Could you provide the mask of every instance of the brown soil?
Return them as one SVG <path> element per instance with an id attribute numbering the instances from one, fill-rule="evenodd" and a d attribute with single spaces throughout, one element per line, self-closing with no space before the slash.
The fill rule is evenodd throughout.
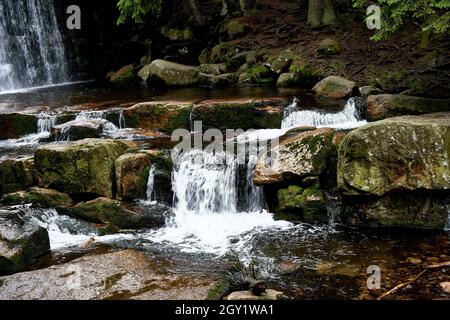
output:
<path id="1" fill-rule="evenodd" d="M 260 10 L 247 12 L 244 16 L 237 19 L 252 25 L 253 31 L 232 42 L 243 50 L 261 49 L 270 53 L 276 53 L 285 49 L 290 48 L 308 62 L 321 71 L 322 75 L 340 75 L 356 81 L 361 85 L 370 84 L 377 84 L 388 91 L 399 92 L 411 88 L 419 95 L 450 96 L 450 37 L 446 36 L 442 39 L 432 39 L 429 45 L 425 48 L 419 48 L 421 35 L 418 29 L 406 30 L 399 32 L 386 41 L 376 42 L 369 39 L 374 32 L 367 28 L 364 19 L 363 11 L 354 10 L 349 13 L 347 8 L 344 13 L 338 15 L 339 26 L 313 29 L 307 25 L 307 4 L 281 0 L 277 1 L 269 0 L 264 0 Z M 316 51 L 321 41 L 326 38 L 333 38 L 338 41 L 342 51 L 338 55 L 324 58 L 319 56 Z"/>

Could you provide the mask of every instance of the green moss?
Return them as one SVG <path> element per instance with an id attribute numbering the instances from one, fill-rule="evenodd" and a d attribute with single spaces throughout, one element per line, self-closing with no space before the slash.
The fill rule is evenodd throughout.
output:
<path id="1" fill-rule="evenodd" d="M 248 79 L 249 79 L 254 83 L 261 84 L 265 84 L 274 82 L 275 80 L 270 70 L 267 66 L 257 64 L 252 67 L 248 70 L 246 72 Z"/>
<path id="2" fill-rule="evenodd" d="M 230 285 L 228 281 L 226 279 L 222 278 L 216 282 L 212 288 L 208 290 L 207 296 L 206 300 L 220 300 L 228 293 L 230 289 Z"/>
<path id="3" fill-rule="evenodd" d="M 133 83 L 139 81 L 139 77 L 137 75 L 134 71 L 135 70 L 129 70 L 118 77 L 111 82 L 122 84 L 128 83 L 127 84 Z"/>

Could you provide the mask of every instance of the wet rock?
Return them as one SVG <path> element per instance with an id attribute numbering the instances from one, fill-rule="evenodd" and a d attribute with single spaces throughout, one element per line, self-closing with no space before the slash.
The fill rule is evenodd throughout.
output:
<path id="1" fill-rule="evenodd" d="M 338 43 L 335 39 L 329 38 L 325 38 L 327 39 L 322 40 L 318 47 L 317 52 L 320 55 L 333 55 L 337 54 L 341 52 L 341 49 Z"/>
<path id="2" fill-rule="evenodd" d="M 332 129 L 326 128 L 310 130 L 312 128 L 304 128 L 304 130 L 298 130 L 297 132 L 289 133 L 280 138 L 279 146 L 274 151 L 276 154 L 273 159 L 267 159 L 267 157 L 263 157 L 259 159 L 254 172 L 253 179 L 255 184 L 260 185 L 279 183 L 289 181 L 298 180 L 310 176 L 318 176 L 325 170 L 328 164 L 328 159 L 332 152 L 334 147 L 332 143 L 334 132 Z"/>
<path id="3" fill-rule="evenodd" d="M 450 113 L 437 113 L 419 116 L 406 116 L 388 119 L 372 123 L 351 132 L 344 138 L 339 148 L 338 163 L 338 184 L 341 191 L 349 195 L 367 194 L 382 195 L 394 190 L 414 190 L 418 189 L 437 190 L 448 190 L 450 186 L 450 148 Z"/>
<path id="4" fill-rule="evenodd" d="M 171 87 L 196 85 L 199 80 L 199 71 L 198 67 L 189 66 L 163 60 L 154 60 L 152 63 L 146 66 L 139 71 L 139 77 L 150 85 L 165 85 Z"/>
<path id="5" fill-rule="evenodd" d="M 275 77 L 274 79 L 274 74 L 267 65 L 258 64 L 253 66 L 249 69 L 247 71 L 245 74 L 241 74 L 242 80 L 241 78 L 239 82 L 244 82 L 242 81 L 246 79 L 249 82 L 257 84 L 268 84 L 276 81 Z"/>
<path id="6" fill-rule="evenodd" d="M 394 227 L 403 228 L 426 229 L 443 229 L 447 222 L 448 212 L 446 208 L 445 203 L 449 198 L 443 194 L 428 194 L 422 191 L 412 192 L 402 192 L 391 193 L 380 197 L 369 196 L 360 197 L 352 196 L 343 198 L 342 205 L 341 221 L 346 224 L 359 227 L 382 228 L 389 228 Z"/>
<path id="7" fill-rule="evenodd" d="M 14 139 L 30 134 L 37 132 L 37 124 L 38 120 L 35 115 L 20 113 L 0 113 L 0 128 L 3 128 L 0 131 L 0 139 Z"/>
<path id="8" fill-rule="evenodd" d="M 128 153 L 119 157 L 115 162 L 115 169 L 116 183 L 117 197 L 120 199 L 146 199 L 146 193 L 148 176 L 151 165 L 150 157 L 143 153 Z"/>
<path id="9" fill-rule="evenodd" d="M 355 94 L 358 90 L 355 82 L 351 81 L 339 76 L 330 76 L 318 82 L 313 88 L 313 91 L 318 95 L 333 99 L 340 99 L 349 98 Z"/>
<path id="10" fill-rule="evenodd" d="M 170 28 L 164 25 L 161 29 L 161 34 L 165 37 L 172 41 L 187 41 L 192 40 L 193 36 L 194 36 L 193 32 L 189 28 L 181 29 Z"/>
<path id="11" fill-rule="evenodd" d="M 145 254 L 132 250 L 123 250 L 123 251 L 94 255 L 88 255 L 65 264 L 52 266 L 44 269 L 22 273 L 0 278 L 1 287 L 0 294 L 0 299 L 47 300 L 94 300 L 117 299 L 172 300 L 179 299 L 202 300 L 206 298 L 207 292 L 213 281 L 210 277 L 196 277 L 192 275 L 178 275 L 170 272 L 158 261 L 150 260 Z"/>
<path id="12" fill-rule="evenodd" d="M 374 121 L 397 116 L 408 115 L 416 115 L 437 112 L 450 111 L 450 99 L 436 99 L 426 98 L 404 95 L 382 94 L 377 95 L 372 95 L 367 98 L 366 104 L 367 116 L 368 120 Z"/>
<path id="13" fill-rule="evenodd" d="M 75 141 L 90 138 L 98 138 L 102 135 L 105 123 L 107 122 L 107 120 L 101 119 L 91 119 L 87 120 L 75 120 L 64 123 L 60 125 L 55 126 L 51 129 L 50 140 L 55 141 Z"/>
<path id="14" fill-rule="evenodd" d="M 20 190 L 26 189 L 34 184 L 35 179 L 34 174 L 34 163 L 33 158 L 29 157 L 14 159 L 7 159 L 0 162 L 0 195 L 14 192 Z"/>
<path id="15" fill-rule="evenodd" d="M 239 69 L 239 67 L 246 63 L 246 58 L 248 54 L 248 52 L 241 52 L 237 53 L 230 58 L 227 64 L 227 68 L 229 71 L 233 71 L 233 72 Z"/>
<path id="16" fill-rule="evenodd" d="M 158 228 L 164 226 L 167 218 L 171 216 L 172 212 L 170 208 L 166 206 L 156 204 L 151 206 L 139 208 L 140 207 L 127 208 L 122 205 L 120 201 L 104 198 L 98 198 L 90 201 L 82 202 L 71 208 L 58 208 L 58 213 L 67 215 L 87 221 L 97 223 L 107 224 L 122 229 L 135 229 Z"/>
<path id="17" fill-rule="evenodd" d="M 93 194 L 113 198 L 115 181 L 114 178 L 114 163 L 116 159 L 127 151 L 128 146 L 123 142 L 106 139 L 87 139 L 58 145 L 45 146 L 38 149 L 35 154 L 35 165 L 40 187 L 51 187 L 63 192 L 73 195 L 86 194 Z"/>
<path id="18" fill-rule="evenodd" d="M 283 300 L 285 295 L 281 292 L 270 289 L 267 289 L 266 292 L 258 296 L 253 294 L 250 290 L 244 291 L 240 291 L 232 292 L 231 294 L 224 298 L 224 300 L 234 301 L 236 300 L 247 301 L 274 300 Z"/>
<path id="19" fill-rule="evenodd" d="M 277 83 L 277 87 L 288 87 L 296 83 L 297 78 L 296 77 L 294 73 L 282 73 L 279 77 Z"/>
<path id="20" fill-rule="evenodd" d="M 36 187 L 32 187 L 26 191 L 21 191 L 5 195 L 3 199 L 3 203 L 7 205 L 15 205 L 32 203 L 46 208 L 59 207 L 68 207 L 73 205 L 73 202 L 71 198 L 68 194 L 60 192 L 56 190 Z"/>
<path id="21" fill-rule="evenodd" d="M 247 99 L 233 100 L 215 100 L 205 101 L 195 105 L 192 111 L 192 121 L 202 121 L 203 131 L 212 128 L 216 128 L 220 130 L 231 129 L 241 129 L 245 130 L 249 129 L 280 128 L 283 114 L 283 106 L 289 102 L 278 98 L 269 99 L 259 99 L 251 100 Z"/>
<path id="22" fill-rule="evenodd" d="M 8 210 L 0 210 L 0 274 L 4 274 L 16 272 L 21 270 L 28 265 L 32 263 L 34 259 L 42 255 L 50 250 L 49 238 L 47 230 L 31 223 L 25 220 L 19 212 Z M 3 292 L 3 287 L 0 291 Z"/>
<path id="23" fill-rule="evenodd" d="M 188 102 L 144 102 L 125 109 L 123 113 L 127 126 L 149 130 L 158 130 L 170 134 L 176 129 L 181 128 L 190 129 L 190 116 L 192 108 L 192 103 Z"/>

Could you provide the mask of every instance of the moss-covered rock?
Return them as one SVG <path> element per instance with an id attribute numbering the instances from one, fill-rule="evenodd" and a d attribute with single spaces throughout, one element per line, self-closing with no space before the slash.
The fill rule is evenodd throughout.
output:
<path id="1" fill-rule="evenodd" d="M 82 202 L 71 208 L 59 208 L 57 209 L 60 214 L 64 214 L 91 222 L 107 224 L 120 229 L 135 229 L 156 228 L 164 226 L 167 218 L 171 216 L 172 212 L 170 208 L 162 205 L 155 205 L 151 207 L 136 208 L 132 208 L 133 210 L 126 208 L 119 201 L 106 198 L 98 198 L 93 200 L 85 202 Z"/>
<path id="2" fill-rule="evenodd" d="M 382 94 L 377 95 L 372 95 L 367 97 L 366 104 L 366 111 L 368 120 L 373 121 L 381 120 L 386 118 L 405 115 L 414 115 L 446 111 L 450 111 L 450 99 L 436 99 L 426 98 L 404 95 Z"/>
<path id="3" fill-rule="evenodd" d="M 235 74 L 236 73 L 229 73 L 217 75 L 205 74 L 200 73 L 200 84 L 214 88 L 215 88 L 227 87 L 237 83 L 237 78 Z"/>
<path id="4" fill-rule="evenodd" d="M 146 154 L 142 153 L 127 153 L 119 157 L 115 162 L 115 169 L 116 183 L 117 197 L 120 199 L 146 199 L 146 193 L 148 177 L 151 165 L 150 157 Z"/>
<path id="5" fill-rule="evenodd" d="M 294 220 L 293 215 L 297 216 L 297 221 L 301 220 L 310 223 L 326 223 L 328 219 L 326 205 L 326 201 L 323 192 L 316 186 L 312 186 L 305 189 L 296 185 L 292 185 L 287 188 L 278 190 L 278 206 L 277 213 L 288 214 L 287 218 L 291 221 Z M 277 218 L 282 219 L 280 215 Z"/>
<path id="6" fill-rule="evenodd" d="M 257 84 L 267 84 L 272 83 L 276 81 L 275 78 L 274 74 L 270 69 L 270 68 L 266 66 L 261 64 L 258 64 L 251 67 L 251 68 L 247 70 L 246 75 L 250 82 Z"/>
<path id="7" fill-rule="evenodd" d="M 251 26 L 246 23 L 239 21 L 239 19 L 234 19 L 230 21 L 225 25 L 224 30 L 228 35 L 229 39 L 233 40 L 242 35 L 250 31 L 251 30 Z"/>
<path id="8" fill-rule="evenodd" d="M 277 87 L 288 87 L 296 84 L 297 80 L 297 78 L 295 74 L 293 73 L 282 73 L 279 77 L 277 81 Z"/>
<path id="9" fill-rule="evenodd" d="M 132 64 L 124 66 L 117 71 L 112 74 L 109 79 L 111 82 L 124 84 L 122 83 L 129 83 L 137 81 L 138 78 L 134 71 L 134 68 Z"/>
<path id="10" fill-rule="evenodd" d="M 357 93 L 358 89 L 355 82 L 351 81 L 339 76 L 330 76 L 318 82 L 313 88 L 313 91 L 318 95 L 333 99 L 341 99 L 348 98 Z"/>
<path id="11" fill-rule="evenodd" d="M 181 128 L 190 129 L 190 115 L 192 108 L 192 103 L 188 102 L 144 102 L 125 109 L 123 113 L 127 126 L 132 127 L 150 130 L 157 130 L 171 134 L 176 129 Z"/>
<path id="12" fill-rule="evenodd" d="M 152 63 L 146 66 L 139 71 L 139 77 L 150 85 L 163 85 L 171 87 L 188 86 L 196 85 L 199 80 L 199 71 L 198 67 L 184 65 L 164 60 L 154 60 Z"/>
<path id="13" fill-rule="evenodd" d="M 171 28 L 167 26 L 163 26 L 161 29 L 161 34 L 165 37 L 172 41 L 188 41 L 193 39 L 194 35 L 191 29 L 189 28 L 181 29 Z"/>
<path id="14" fill-rule="evenodd" d="M 270 70 L 276 74 L 280 74 L 288 70 L 289 67 L 292 60 L 297 59 L 297 56 L 290 49 L 286 49 L 288 50 L 283 51 L 276 57 L 273 60 L 270 64 Z"/>
<path id="15" fill-rule="evenodd" d="M 44 254 L 50 250 L 50 245 L 48 233 L 46 229 L 38 226 L 28 221 L 23 218 L 23 213 L 17 211 L 5 210 L 0 210 L 0 274 L 5 274 L 17 272 L 21 270 L 33 262 L 34 259 Z"/>
<path id="16" fill-rule="evenodd" d="M 17 205 L 21 204 L 30 203 L 38 205 L 45 208 L 66 207 L 72 206 L 73 202 L 71 198 L 68 194 L 60 192 L 56 190 L 45 188 L 33 187 L 25 191 L 20 191 L 13 193 L 5 195 L 3 199 L 3 203 L 7 205 Z"/>
<path id="17" fill-rule="evenodd" d="M 338 43 L 335 39 L 329 38 L 325 38 L 327 39 L 322 40 L 316 52 L 320 55 L 326 56 L 327 55 L 332 55 L 337 54 L 341 52 L 341 49 Z"/>
<path id="18" fill-rule="evenodd" d="M 338 186 L 345 194 L 354 195 L 362 194 L 383 195 L 394 190 L 414 190 L 418 189 L 439 190 L 450 190 L 450 113 L 436 113 L 419 116 L 406 116 L 388 119 L 372 123 L 351 132 L 345 137 L 340 145 L 338 159 Z"/>
<path id="19" fill-rule="evenodd" d="M 221 63 L 223 64 L 201 64 L 199 68 L 200 73 L 202 73 L 212 75 L 219 75 L 227 72 L 227 68 L 226 64 Z"/>
<path id="20" fill-rule="evenodd" d="M 245 99 L 237 100 L 217 100 L 205 101 L 195 105 L 192 112 L 192 120 L 197 121 L 202 121 L 202 125 L 204 130 L 211 128 L 216 128 L 220 130 L 231 129 L 241 129 L 245 130 L 249 129 L 280 128 L 283 114 L 283 105 L 288 102 L 277 98 L 275 99 L 261 99 L 249 100 Z"/>
<path id="21" fill-rule="evenodd" d="M 19 190 L 23 190 L 33 185 L 35 181 L 34 172 L 34 162 L 32 157 L 24 157 L 26 158 L 14 159 L 10 159 L 4 160 L 0 162 L 0 195 L 14 192 Z"/>
<path id="22" fill-rule="evenodd" d="M 58 145 L 51 145 L 39 148 L 35 154 L 35 165 L 40 187 L 50 187 L 72 195 L 83 194 L 94 194 L 112 198 L 115 194 L 114 163 L 116 159 L 127 151 L 128 147 L 124 142 L 105 139 L 87 139 Z"/>
<path id="23" fill-rule="evenodd" d="M 13 139 L 37 132 L 37 124 L 38 120 L 35 115 L 20 113 L 0 113 L 0 128 L 2 128 L 0 131 L 0 139 Z"/>
<path id="24" fill-rule="evenodd" d="M 330 155 L 333 153 L 334 147 L 332 143 L 334 132 L 332 129 L 326 128 L 311 130 L 313 128 L 304 128 L 304 130 L 298 130 L 281 137 L 279 145 L 274 148 L 271 153 L 275 155 L 269 163 L 265 155 L 259 159 L 254 172 L 253 179 L 254 183 L 258 185 L 271 184 L 280 183 L 284 181 L 301 181 L 303 178 L 311 176 L 319 176 L 327 167 Z"/>
<path id="25" fill-rule="evenodd" d="M 446 226 L 448 214 L 445 204 L 449 199 L 448 195 L 437 193 L 429 193 L 421 191 L 411 192 L 406 192 L 402 191 L 388 194 L 380 197 L 344 197 L 342 204 L 342 215 L 340 218 L 345 224 L 359 227 L 382 228 L 396 227 L 405 228 L 428 229 L 442 229 Z"/>

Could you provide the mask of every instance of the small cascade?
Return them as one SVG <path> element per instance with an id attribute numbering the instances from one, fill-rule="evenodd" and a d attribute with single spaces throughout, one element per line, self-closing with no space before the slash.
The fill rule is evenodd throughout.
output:
<path id="1" fill-rule="evenodd" d="M 349 99 L 342 111 L 334 113 L 326 113 L 322 111 L 306 110 L 299 110 L 299 100 L 295 98 L 291 105 L 286 108 L 282 124 L 282 128 L 290 128 L 304 126 L 311 126 L 319 128 L 322 127 L 328 127 L 338 129 L 346 129 L 355 128 L 366 124 L 366 121 L 362 119 L 358 106 L 360 102 L 357 97 Z"/>
<path id="2" fill-rule="evenodd" d="M 155 199 L 154 188 L 154 183 L 155 175 L 156 169 L 155 171 L 155 166 L 151 166 L 149 173 L 147 184 L 147 188 L 146 193 L 147 201 L 150 202 L 154 199 Z"/>
<path id="3" fill-rule="evenodd" d="M 56 125 L 57 121 L 57 115 L 55 115 L 44 113 L 40 113 L 38 116 L 38 120 L 37 124 L 38 128 L 38 133 L 46 133 L 50 134 L 52 128 Z"/>

